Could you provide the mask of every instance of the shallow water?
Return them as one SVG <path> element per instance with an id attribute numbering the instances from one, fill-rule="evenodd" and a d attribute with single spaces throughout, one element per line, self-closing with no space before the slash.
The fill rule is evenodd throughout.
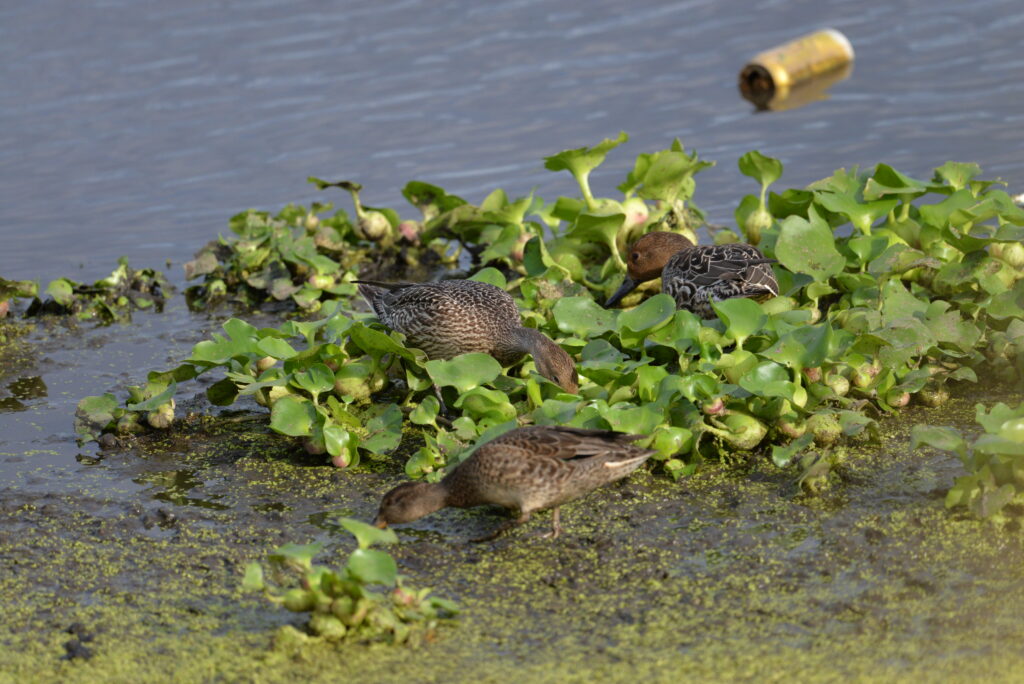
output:
<path id="1" fill-rule="evenodd" d="M 308 175 L 360 180 L 367 204 L 395 206 L 412 215 L 399 191 L 408 179 L 427 180 L 476 202 L 496 186 L 514 196 L 535 189 L 546 199 L 577 191 L 569 174 L 544 171 L 541 157 L 627 131 L 633 139 L 593 175 L 595 192 L 611 194 L 639 152 L 664 148 L 675 136 L 719 165 L 699 175 L 696 200 L 715 222 L 730 222 L 736 202 L 757 187 L 736 170 L 735 158 L 753 147 L 782 159 L 788 168 L 776 189 L 802 185 L 845 165 L 885 162 L 918 177 L 949 159 L 980 162 L 989 176 L 1002 176 L 1014 191 L 1024 190 L 1024 57 L 1017 48 L 1024 6 L 1008 0 L 976 3 L 711 2 L 643 3 L 623 12 L 619 3 L 465 2 L 388 2 L 334 5 L 270 0 L 258 3 L 33 2 L 0 8 L 0 193 L 0 276 L 48 281 L 61 275 L 88 282 L 109 275 L 118 256 L 127 255 L 134 267 L 160 267 L 181 286 L 180 263 L 226 227 L 228 217 L 251 206 L 274 211 L 287 202 L 325 199 L 304 181 Z M 85 466 L 75 461 L 72 418 L 77 399 L 141 382 L 148 369 L 171 367 L 217 323 L 188 313 L 179 296 L 163 315 L 137 314 L 135 326 L 39 328 L 27 366 L 0 368 L 0 479 L 19 488 L 32 481 L 71 487 Z M 757 113 L 737 93 L 736 75 L 748 57 L 761 50 L 825 25 L 841 29 L 857 50 L 856 70 L 823 101 L 783 113 Z"/>

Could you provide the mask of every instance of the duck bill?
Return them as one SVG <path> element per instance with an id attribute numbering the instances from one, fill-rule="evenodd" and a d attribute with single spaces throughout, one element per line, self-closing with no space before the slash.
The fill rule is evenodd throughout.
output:
<path id="1" fill-rule="evenodd" d="M 386 521 L 382 518 L 379 515 L 374 521 L 373 525 L 380 529 L 386 529 L 388 525 Z"/>
<path id="2" fill-rule="evenodd" d="M 627 274 L 624 279 L 619 289 L 605 302 L 604 307 L 607 308 L 611 308 L 620 302 L 624 297 L 635 289 L 639 283 L 635 281 Z"/>

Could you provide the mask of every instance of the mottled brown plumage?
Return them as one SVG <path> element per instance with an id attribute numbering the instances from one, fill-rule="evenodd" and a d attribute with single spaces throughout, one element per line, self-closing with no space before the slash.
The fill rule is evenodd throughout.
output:
<path id="1" fill-rule="evenodd" d="M 745 297 L 760 300 L 778 295 L 778 285 L 770 265 L 774 260 L 765 258 L 757 248 L 747 244 L 701 245 L 696 246 L 684 236 L 666 231 L 655 231 L 643 236 L 631 246 L 627 260 L 628 272 L 619 290 L 606 302 L 605 307 L 612 307 L 642 282 L 662 277 L 662 291 L 675 299 L 678 308 L 688 310 L 703 318 L 712 318 L 716 315 L 710 303 L 736 297 Z"/>
<path id="2" fill-rule="evenodd" d="M 571 393 L 578 393 L 578 378 L 573 360 L 564 350 L 539 331 L 522 326 L 519 312 L 512 297 L 502 289 L 486 283 L 468 280 L 445 280 L 431 283 L 384 283 L 368 281 L 357 281 L 361 293 L 384 325 L 406 335 L 408 346 L 421 349 L 432 359 L 449 359 L 460 354 L 475 352 L 491 354 L 504 366 L 515 364 L 527 353 L 533 357 L 538 372 Z"/>
<path id="3" fill-rule="evenodd" d="M 492 504 L 518 511 L 519 516 L 478 541 L 492 539 L 511 527 L 526 522 L 534 511 L 553 508 L 552 537 L 560 535 L 559 506 L 584 495 L 601 486 L 629 475 L 655 452 L 630 444 L 644 436 L 575 428 L 531 426 L 512 430 L 478 447 L 473 454 L 437 483 L 417 482 L 405 483 L 389 491 L 382 499 L 375 524 L 382 528 L 392 524 L 410 522 L 447 506 L 463 508 Z"/>

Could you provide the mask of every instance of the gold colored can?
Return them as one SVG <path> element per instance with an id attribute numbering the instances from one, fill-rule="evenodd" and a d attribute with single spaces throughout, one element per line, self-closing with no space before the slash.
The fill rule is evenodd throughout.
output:
<path id="1" fill-rule="evenodd" d="M 741 70 L 739 77 L 739 89 L 744 98 L 750 101 L 760 108 L 773 109 L 788 109 L 823 97 L 827 87 L 849 76 L 854 58 L 854 51 L 850 42 L 839 30 L 825 29 L 796 39 L 758 54 Z M 792 95 L 795 101 L 786 104 Z"/>

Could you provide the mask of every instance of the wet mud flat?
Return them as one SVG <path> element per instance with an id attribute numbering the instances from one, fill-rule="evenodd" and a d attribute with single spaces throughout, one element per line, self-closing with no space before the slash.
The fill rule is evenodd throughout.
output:
<path id="1" fill-rule="evenodd" d="M 547 512 L 493 543 L 466 543 L 503 520 L 497 510 L 445 511 L 397 530 L 401 543 L 389 549 L 413 588 L 427 586 L 458 603 L 464 612 L 419 648 L 366 644 L 288 644 L 274 638 L 279 627 L 302 619 L 239 589 L 243 566 L 284 542 L 325 541 L 319 561 L 340 566 L 355 542 L 330 519 L 334 513 L 370 520 L 381 494 L 403 478 L 400 455 L 345 472 L 303 454 L 297 444 L 268 432 L 265 414 L 240 412 L 187 420 L 157 441 L 105 453 L 102 477 L 85 470 L 78 491 L 43 494 L 7 489 L 0 500 L 0 681 L 338 681 L 506 681 L 513 672 L 519 681 L 678 681 L 683 678 L 827 681 L 872 678 L 933 681 L 1014 680 L 1024 668 L 1024 540 L 1019 521 L 993 526 L 944 509 L 944 494 L 962 468 L 955 458 L 926 449 L 909 451 L 909 428 L 920 421 L 971 427 L 976 396 L 936 409 L 912 409 L 883 424 L 882 445 L 851 448 L 820 494 L 811 497 L 796 484 L 797 470 L 781 471 L 762 458 L 711 467 L 676 484 L 662 474 L 645 471 L 563 508 L 564 535 L 556 541 L 538 538 L 550 522 Z M 992 395 L 983 401 L 1017 401 L 1020 395 Z"/>

